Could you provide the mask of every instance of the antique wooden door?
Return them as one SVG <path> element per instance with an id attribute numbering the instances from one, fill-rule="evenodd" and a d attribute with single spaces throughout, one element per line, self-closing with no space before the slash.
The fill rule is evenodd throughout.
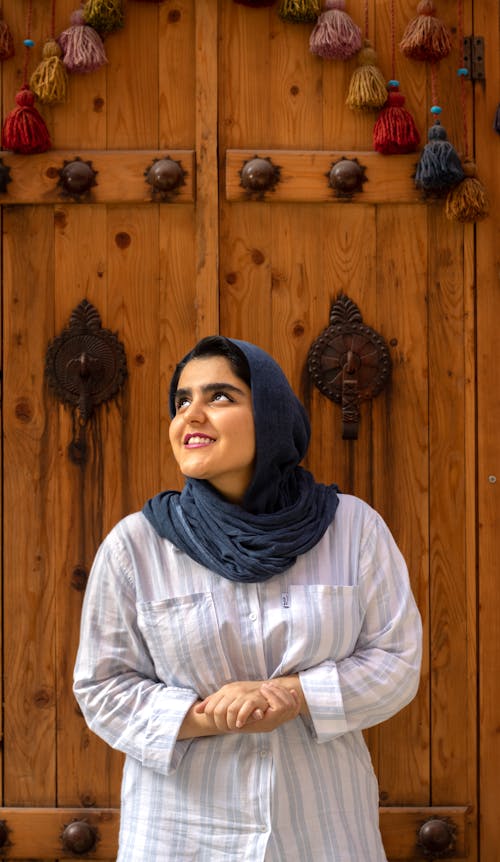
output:
<path id="1" fill-rule="evenodd" d="M 176 360 L 202 335 L 217 332 L 254 341 L 277 356 L 309 409 L 314 433 L 307 463 L 319 479 L 365 498 L 385 516 L 406 557 L 426 630 L 422 681 L 418 698 L 393 720 L 366 733 L 380 783 L 382 835 L 391 861 L 435 858 L 440 840 L 448 858 L 493 862 L 500 837 L 494 789 L 500 764 L 499 601 L 494 581 L 498 527 L 498 397 L 492 388 L 491 363 L 500 302 L 498 287 L 498 134 L 493 130 L 500 44 L 491 2 L 464 2 L 464 34 L 485 37 L 484 72 L 460 92 L 457 3 L 440 0 L 438 13 L 456 34 L 452 55 L 440 64 L 437 79 L 448 138 L 462 151 L 465 133 L 492 201 L 491 218 L 474 226 L 447 220 L 442 202 L 425 202 L 411 179 L 419 155 L 383 156 L 373 152 L 372 133 L 376 113 L 353 112 L 345 106 L 345 93 L 357 61 L 322 60 L 309 52 L 310 25 L 282 21 L 275 7 L 253 8 L 227 0 L 127 1 L 123 28 L 105 37 L 108 65 L 87 75 L 71 74 L 65 104 L 38 106 L 52 135 L 53 149 L 39 155 L 0 154 L 10 180 L 1 196 L 3 236 L 3 768 L 0 857 L 13 859 L 116 858 L 121 759 L 88 731 L 70 690 L 84 586 L 96 547 L 115 522 L 161 488 L 181 485 L 168 448 L 167 384 Z M 343 293 L 387 343 L 392 363 L 391 382 L 377 398 L 362 405 L 357 439 L 342 439 L 341 409 L 313 387 L 305 365 L 311 343 L 328 326 L 331 306 Z M 88 417 L 46 378 L 47 350 L 90 310 L 123 346 L 128 374 L 108 401 L 89 406 Z M 29 71 L 39 62 L 43 40 L 51 34 L 52 1 L 34 0 L 29 34 L 29 0 L 3 0 L 3 14 L 14 35 L 16 55 L 2 64 L 2 116 L 6 117 L 25 78 L 23 39 L 30 34 Z M 350 0 L 348 12 L 363 27 L 367 20 L 385 78 L 392 77 L 393 39 L 416 13 L 416 2 L 399 2 L 392 21 L 390 0 Z M 397 54 L 397 75 L 424 142 L 431 121 L 431 75 L 428 66 Z M 327 178 L 332 165 L 342 159 L 357 161 L 366 181 L 351 197 L 337 197 Z M 242 186 L 242 168 L 256 156 L 279 168 L 279 182 L 259 194 Z M 165 160 L 181 169 L 182 183 L 171 192 L 155 182 L 150 170 Z M 65 167 L 89 166 L 96 183 L 85 193 L 64 185 Z M 67 28 L 74 0 L 56 0 L 55 34 Z"/>

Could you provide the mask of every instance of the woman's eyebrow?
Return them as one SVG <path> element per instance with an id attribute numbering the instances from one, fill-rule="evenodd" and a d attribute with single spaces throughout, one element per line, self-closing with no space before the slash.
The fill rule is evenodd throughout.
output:
<path id="1" fill-rule="evenodd" d="M 205 394 L 217 391 L 224 390 L 242 395 L 246 394 L 240 389 L 233 384 L 222 382 L 214 382 L 212 383 L 201 385 L 201 391 Z M 175 393 L 175 398 L 181 397 L 192 396 L 192 388 L 178 388 Z"/>

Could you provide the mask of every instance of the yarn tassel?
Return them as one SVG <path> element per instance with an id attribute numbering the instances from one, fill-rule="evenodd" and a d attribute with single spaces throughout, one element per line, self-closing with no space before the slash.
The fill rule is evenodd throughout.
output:
<path id="1" fill-rule="evenodd" d="M 369 110 L 378 109 L 384 106 L 387 100 L 387 89 L 384 77 L 377 64 L 377 56 L 370 41 L 365 39 L 364 46 L 359 53 L 357 58 L 359 66 L 353 73 L 349 86 L 346 100 L 346 104 L 350 109 Z"/>
<path id="2" fill-rule="evenodd" d="M 114 30 L 122 27 L 124 23 L 124 17 L 123 0 L 87 0 L 83 8 L 84 19 L 87 25 L 92 27 L 100 34 L 106 35 Z"/>
<path id="3" fill-rule="evenodd" d="M 0 12 L 0 61 L 6 60 L 14 56 L 15 52 L 13 36 L 9 26 Z"/>
<path id="4" fill-rule="evenodd" d="M 304 22 L 315 22 L 321 11 L 320 0 L 281 0 L 280 6 L 278 12 L 279 16 L 284 20 L 297 23 Z"/>
<path id="5" fill-rule="evenodd" d="M 43 47 L 43 59 L 33 73 L 30 80 L 31 89 L 42 103 L 51 104 L 64 102 L 66 98 L 68 81 L 66 69 L 61 59 L 61 48 L 54 39 L 49 39 Z"/>
<path id="6" fill-rule="evenodd" d="M 452 47 L 451 34 L 447 26 L 435 16 L 436 9 L 432 0 L 421 0 L 417 8 L 417 16 L 408 23 L 399 46 L 401 51 L 406 57 L 416 60 L 435 62 L 440 60 L 449 55 Z"/>
<path id="7" fill-rule="evenodd" d="M 87 73 L 97 70 L 108 62 L 103 42 L 100 36 L 94 28 L 86 24 L 82 10 L 78 9 L 70 15 L 70 27 L 59 35 L 58 42 L 62 50 L 62 61 L 68 71 L 74 73 Z"/>
<path id="8" fill-rule="evenodd" d="M 345 0 L 326 0 L 323 13 L 319 17 L 311 34 L 309 44 L 311 52 L 325 59 L 340 59 L 345 60 L 357 53 L 362 48 L 362 35 L 359 27 L 345 11 Z"/>
<path id="9" fill-rule="evenodd" d="M 465 178 L 448 192 L 445 205 L 445 213 L 448 218 L 463 223 L 470 223 L 482 220 L 489 215 L 489 204 L 487 192 L 482 183 L 477 177 L 477 171 L 475 163 L 471 160 L 465 160 L 463 166 Z"/>
<path id="10" fill-rule="evenodd" d="M 439 196 L 444 194 L 463 180 L 465 176 L 460 159 L 453 146 L 447 139 L 446 131 L 437 117 L 433 125 L 428 131 L 428 142 L 422 150 L 415 174 L 415 183 L 416 187 Z M 431 109 L 434 113 L 438 111 Z"/>
<path id="11" fill-rule="evenodd" d="M 399 91 L 399 81 L 389 81 L 387 101 L 374 125 L 373 134 L 374 149 L 383 154 L 401 154 L 413 152 L 417 147 L 420 141 L 420 135 L 411 114 L 404 106 L 404 97 Z"/>
<path id="12" fill-rule="evenodd" d="M 43 118 L 34 106 L 35 97 L 28 85 L 24 85 L 22 89 L 16 95 L 16 106 L 5 119 L 2 131 L 2 148 L 18 153 L 25 154 L 41 153 L 47 151 L 51 146 L 50 136 L 47 127 Z"/>

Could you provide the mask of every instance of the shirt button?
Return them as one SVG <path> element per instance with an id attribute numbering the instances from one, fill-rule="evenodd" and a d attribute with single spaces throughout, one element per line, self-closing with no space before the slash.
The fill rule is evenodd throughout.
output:
<path id="1" fill-rule="evenodd" d="M 260 753 L 260 757 L 263 758 L 267 757 L 268 753 L 269 752 L 265 750 L 261 750 Z"/>
<path id="2" fill-rule="evenodd" d="M 267 831 L 267 827 L 264 825 L 263 824 L 260 828 L 261 832 L 265 832 Z"/>
<path id="3" fill-rule="evenodd" d="M 250 613 L 249 618 L 252 621 L 256 621 L 257 617 L 257 614 L 255 613 Z"/>

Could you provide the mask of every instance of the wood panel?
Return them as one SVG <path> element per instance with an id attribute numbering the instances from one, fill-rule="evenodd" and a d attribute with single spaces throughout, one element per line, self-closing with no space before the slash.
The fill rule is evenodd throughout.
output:
<path id="1" fill-rule="evenodd" d="M 303 151 L 258 149 L 258 151 L 246 149 L 240 150 L 228 149 L 226 153 L 226 196 L 229 201 L 252 201 L 252 195 L 242 186 L 240 172 L 245 163 L 255 157 L 270 159 L 274 165 L 280 168 L 280 180 L 274 189 L 261 195 L 266 202 L 294 202 L 339 203 L 339 198 L 328 182 L 331 166 L 342 159 L 356 160 L 365 171 L 366 183 L 348 199 L 342 202 L 358 204 L 418 202 L 422 200 L 421 193 L 416 189 L 412 176 L 415 170 L 416 158 L 414 154 L 391 159 L 374 152 L 351 150 L 324 151 L 320 150 Z"/>
<path id="2" fill-rule="evenodd" d="M 61 855 L 62 849 L 61 836 L 65 826 L 75 820 L 85 819 L 97 832 L 97 842 L 95 849 L 85 854 L 85 858 L 103 860 L 116 854 L 119 823 L 119 809 L 90 809 L 83 814 L 80 808 L 43 809 L 39 808 L 3 808 L 1 813 L 9 831 L 9 844 L 2 852 L 2 858 L 29 859 L 35 854 L 48 858 L 57 855 L 60 860 L 76 858 L 74 854 Z M 456 841 L 453 859 L 467 859 L 465 820 L 467 812 L 466 807 L 421 807 L 381 808 L 380 815 L 382 837 L 391 862 L 410 862 L 422 856 L 416 846 L 418 830 L 426 820 L 435 817 L 452 820 L 456 825 Z"/>
<path id="3" fill-rule="evenodd" d="M 477 468 L 479 599 L 479 747 L 479 793 L 481 804 L 479 841 L 481 860 L 495 859 L 500 845 L 500 822 L 497 799 L 500 752 L 499 714 L 500 708 L 500 597 L 498 587 L 498 553 L 500 529 L 500 400 L 495 379 L 495 364 L 500 313 L 500 179 L 498 154 L 500 137 L 491 127 L 498 105 L 498 89 L 500 46 L 500 32 L 492 23 L 500 14 L 499 2 L 494 4 L 474 3 L 474 32 L 485 37 L 485 83 L 476 82 L 468 99 L 474 100 L 476 119 L 475 152 L 479 175 L 490 196 L 491 217 L 476 226 L 477 279 L 475 289 L 477 308 L 477 394 L 478 464 Z"/>
<path id="4" fill-rule="evenodd" d="M 54 664 L 56 623 L 54 597 L 52 526 L 58 514 L 54 504 L 53 472 L 56 455 L 56 415 L 47 410 L 44 395 L 44 359 L 46 343 L 53 333 L 54 305 L 52 292 L 44 289 L 45 283 L 52 287 L 54 278 L 54 249 L 53 224 L 48 207 L 6 209 L 4 216 L 5 315 L 4 346 L 4 451 L 9 467 L 5 480 L 4 560 L 6 576 L 4 582 L 4 692 L 5 696 L 4 745 L 8 755 L 4 764 L 4 798 L 8 805 L 54 805 L 56 798 L 56 681 Z M 40 271 L 43 266 L 44 286 L 40 289 Z"/>
<path id="5" fill-rule="evenodd" d="M 166 152 L 155 150 L 112 151 L 75 149 L 51 151 L 43 154 L 31 155 L 27 164 L 25 156 L 0 150 L 0 155 L 5 166 L 9 167 L 11 180 L 5 193 L 0 194 L 0 204 L 25 204 L 74 203 L 59 185 L 60 172 L 67 163 L 77 159 L 91 163 L 92 169 L 97 172 L 96 185 L 90 189 L 88 195 L 75 203 L 111 203 L 134 204 L 149 203 L 153 200 L 152 187 L 146 180 L 145 175 L 154 161 L 168 157 L 180 163 L 185 174 L 184 184 L 175 191 L 168 202 L 183 203 L 193 203 L 195 195 L 195 163 L 193 150 L 170 150 Z"/>

